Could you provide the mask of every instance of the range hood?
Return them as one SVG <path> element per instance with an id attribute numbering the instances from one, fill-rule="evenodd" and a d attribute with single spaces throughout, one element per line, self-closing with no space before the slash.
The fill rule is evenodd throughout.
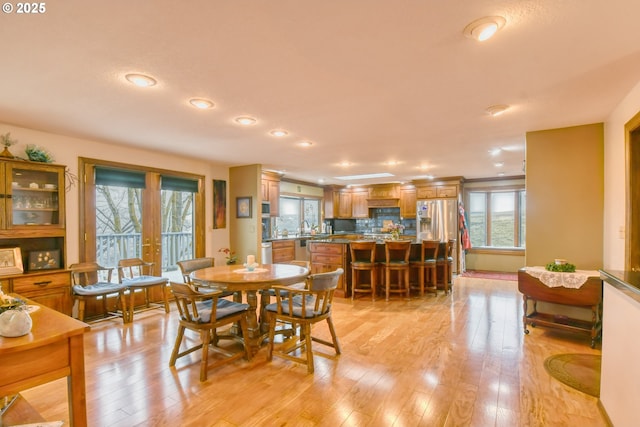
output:
<path id="1" fill-rule="evenodd" d="M 399 198 L 386 198 L 384 199 L 367 199 L 368 207 L 369 208 L 381 208 L 398 207 L 400 206 L 399 202 Z"/>

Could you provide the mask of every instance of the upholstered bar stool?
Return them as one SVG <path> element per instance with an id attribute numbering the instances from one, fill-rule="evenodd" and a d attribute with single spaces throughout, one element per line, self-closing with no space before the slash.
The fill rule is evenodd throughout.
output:
<path id="1" fill-rule="evenodd" d="M 450 285 L 452 281 L 453 259 L 453 250 L 455 247 L 456 241 L 455 239 L 451 239 L 445 242 L 441 242 L 439 251 L 441 251 L 436 262 L 436 269 L 442 271 L 442 275 L 437 274 L 437 277 L 442 277 L 442 285 L 445 293 L 450 293 Z"/>
<path id="2" fill-rule="evenodd" d="M 409 282 L 410 264 L 409 260 L 411 245 L 411 240 L 400 240 L 396 241 L 385 241 L 385 261 L 382 265 L 385 275 L 385 290 L 386 300 L 389 300 L 390 293 L 405 293 L 408 299 L 410 296 L 410 286 Z M 392 283 L 393 271 L 397 279 L 396 283 Z"/>
<path id="3" fill-rule="evenodd" d="M 375 261 L 376 249 L 376 241 L 354 241 L 350 243 L 351 261 L 352 276 L 351 283 L 351 299 L 354 300 L 356 293 L 370 293 L 372 297 L 372 301 L 376 300 L 377 269 L 377 265 Z M 363 280 L 363 275 L 366 280 L 367 274 L 364 272 L 368 272 L 369 281 Z"/>
<path id="4" fill-rule="evenodd" d="M 420 260 L 410 261 L 410 267 L 419 269 L 419 284 L 420 296 L 424 296 L 426 280 L 425 276 L 429 275 L 429 281 L 430 287 L 426 289 L 431 292 L 437 293 L 437 279 L 436 262 L 438 258 L 438 251 L 440 242 L 436 240 L 423 240 L 421 244 L 420 255 Z"/>

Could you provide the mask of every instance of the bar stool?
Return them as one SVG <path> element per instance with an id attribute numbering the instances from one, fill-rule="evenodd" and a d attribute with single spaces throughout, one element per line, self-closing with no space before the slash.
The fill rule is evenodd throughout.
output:
<path id="1" fill-rule="evenodd" d="M 386 299 L 388 302 L 390 293 L 406 293 L 407 298 L 410 298 L 409 276 L 410 268 L 410 264 L 409 260 L 411 244 L 411 240 L 400 240 L 396 241 L 385 241 L 385 261 L 382 265 L 385 272 L 385 283 Z M 391 283 L 392 271 L 397 271 L 397 283 Z"/>
<path id="2" fill-rule="evenodd" d="M 436 264 L 436 269 L 442 270 L 442 282 L 443 288 L 446 294 L 450 292 L 450 285 L 452 281 L 453 259 L 452 253 L 456 243 L 456 239 L 451 239 L 441 244 L 440 250 L 443 252 L 438 257 Z"/>
<path id="3" fill-rule="evenodd" d="M 354 241 L 350 243 L 351 261 L 352 276 L 351 285 L 351 299 L 354 300 L 356 293 L 371 293 L 372 297 L 372 301 L 375 301 L 376 295 L 377 273 L 376 275 L 377 266 L 375 261 L 376 245 L 376 241 Z M 367 282 L 362 280 L 363 272 L 369 272 L 369 281 Z"/>
<path id="4" fill-rule="evenodd" d="M 421 244 L 420 259 L 410 262 L 410 267 L 419 269 L 419 284 L 420 296 L 424 296 L 425 286 L 425 277 L 426 273 L 430 274 L 429 284 L 432 286 L 426 290 L 437 294 L 437 279 L 436 262 L 438 258 L 438 251 L 440 244 L 440 242 L 436 240 L 423 240 Z"/>

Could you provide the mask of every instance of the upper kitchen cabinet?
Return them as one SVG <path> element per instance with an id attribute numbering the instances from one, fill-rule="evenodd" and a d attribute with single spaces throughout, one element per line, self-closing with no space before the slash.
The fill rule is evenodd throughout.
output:
<path id="1" fill-rule="evenodd" d="M 348 190 L 341 190 L 338 195 L 338 204 L 337 209 L 334 205 L 334 210 L 337 210 L 337 214 L 336 218 L 352 218 L 352 193 Z"/>
<path id="2" fill-rule="evenodd" d="M 280 182 L 280 175 L 272 172 L 263 172 L 261 185 L 262 187 L 262 200 L 270 202 L 270 217 L 279 217 Z"/>
<path id="3" fill-rule="evenodd" d="M 404 218 L 412 218 L 416 217 L 417 211 L 417 202 L 416 191 L 415 187 L 401 187 L 399 191 L 400 195 L 400 216 Z"/>
<path id="4" fill-rule="evenodd" d="M 461 188 L 463 180 L 463 177 L 453 177 L 451 178 L 447 178 L 436 182 L 432 181 L 424 182 L 420 183 L 416 182 L 416 199 L 432 199 L 457 198 L 461 192 Z"/>
<path id="5" fill-rule="evenodd" d="M 369 191 L 366 189 L 354 189 L 351 194 L 351 218 L 369 218 L 368 203 Z"/>
<path id="6" fill-rule="evenodd" d="M 65 226 L 64 210 L 65 206 L 65 166 L 21 161 L 2 160 L 0 164 L 0 185 L 2 189 L 0 196 L 0 235 L 16 237 L 40 235 L 45 236 L 57 236 Z"/>

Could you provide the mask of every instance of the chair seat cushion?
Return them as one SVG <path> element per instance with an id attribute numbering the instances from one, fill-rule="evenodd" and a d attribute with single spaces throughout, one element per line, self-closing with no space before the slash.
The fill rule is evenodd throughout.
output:
<path id="1" fill-rule="evenodd" d="M 124 278 L 122 281 L 125 286 L 130 287 L 144 287 L 153 286 L 164 285 L 168 284 L 168 279 L 163 277 L 149 276 L 144 275 L 142 276 L 137 276 L 133 278 Z"/>
<path id="2" fill-rule="evenodd" d="M 286 287 L 291 288 L 295 290 L 305 289 L 307 283 L 303 282 L 299 282 Z M 282 297 L 286 297 L 290 294 L 285 290 L 278 289 L 279 292 Z M 269 289 L 268 292 L 270 296 L 275 296 L 277 290 L 273 289 Z"/>
<path id="3" fill-rule="evenodd" d="M 78 285 L 74 285 L 72 289 L 73 289 L 74 294 L 78 295 L 91 296 L 95 296 L 104 295 L 112 293 L 116 293 L 126 288 L 126 286 L 122 284 L 118 283 L 104 282 L 100 282 L 90 285 L 84 286 Z"/>
<path id="4" fill-rule="evenodd" d="M 372 263 L 368 261 L 352 261 L 352 266 L 357 267 L 364 268 L 368 267 L 372 268 L 375 267 L 376 263 Z"/>
<path id="5" fill-rule="evenodd" d="M 436 260 L 434 259 L 428 259 L 423 261 L 419 260 L 412 261 L 413 264 L 417 264 L 432 265 L 436 264 Z"/>
<path id="6" fill-rule="evenodd" d="M 249 306 L 248 304 L 238 303 L 224 299 L 219 299 L 217 304 L 216 313 L 216 320 L 248 310 Z M 207 307 L 206 301 L 202 303 L 203 310 L 199 311 L 201 323 L 206 323 L 210 322 L 212 310 L 210 302 Z"/>
<path id="7" fill-rule="evenodd" d="M 320 310 L 314 310 L 315 302 L 315 297 L 309 295 L 303 299 L 301 295 L 296 295 L 293 299 L 293 313 L 289 313 L 289 300 L 282 300 L 282 313 L 289 316 L 302 318 L 302 314 L 303 300 L 305 307 L 305 318 L 311 318 L 323 314 Z M 272 312 L 277 312 L 277 303 L 272 303 L 266 306 L 266 310 Z M 329 310 L 330 306 L 326 308 Z"/>

